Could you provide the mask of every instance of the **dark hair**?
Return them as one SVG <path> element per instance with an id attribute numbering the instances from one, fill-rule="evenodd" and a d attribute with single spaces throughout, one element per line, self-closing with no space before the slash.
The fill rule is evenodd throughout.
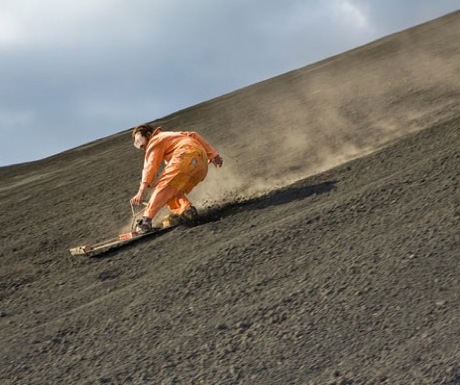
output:
<path id="1" fill-rule="evenodd" d="M 155 129 L 151 126 L 147 124 L 143 124 L 134 128 L 132 132 L 132 137 L 134 138 L 136 134 L 140 132 L 142 136 L 147 137 L 147 134 L 152 134 L 154 130 Z"/>

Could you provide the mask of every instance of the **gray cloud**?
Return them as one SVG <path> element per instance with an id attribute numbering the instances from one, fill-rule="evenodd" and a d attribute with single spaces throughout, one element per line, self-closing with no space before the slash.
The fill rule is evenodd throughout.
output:
<path id="1" fill-rule="evenodd" d="M 178 110 L 342 52 L 386 35 L 445 14 L 458 8 L 458 1 L 439 0 L 435 2 L 430 0 L 384 1 L 345 0 L 323 1 L 229 1 L 141 0 L 83 0 L 73 3 L 54 0 L 43 0 L 38 8 L 31 0 L 3 1 L 0 7 L 0 130 L 2 138 L 0 152 L 0 166 L 38 159 L 120 131 L 141 122 L 156 119 Z M 11 142 L 17 143 L 17 133 L 27 133 L 20 146 L 12 146 Z"/>

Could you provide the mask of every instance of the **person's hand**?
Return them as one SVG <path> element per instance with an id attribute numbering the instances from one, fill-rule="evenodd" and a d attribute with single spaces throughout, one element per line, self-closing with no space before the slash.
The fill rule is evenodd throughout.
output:
<path id="1" fill-rule="evenodd" d="M 218 168 L 222 167 L 223 163 L 223 158 L 219 156 L 221 155 L 216 155 L 211 161 L 214 166 Z"/>
<path id="2" fill-rule="evenodd" d="M 144 193 L 142 192 L 138 192 L 130 201 L 132 205 L 142 205 Z"/>

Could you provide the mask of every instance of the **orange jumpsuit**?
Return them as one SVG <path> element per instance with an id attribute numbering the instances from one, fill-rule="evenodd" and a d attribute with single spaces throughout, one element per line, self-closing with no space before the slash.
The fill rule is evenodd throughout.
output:
<path id="1" fill-rule="evenodd" d="M 164 132 L 160 129 L 156 129 L 147 144 L 142 175 L 142 182 L 152 186 L 163 160 L 166 165 L 155 183 L 155 187 L 143 215 L 152 219 L 166 203 L 172 212 L 180 215 L 192 205 L 185 195 L 191 192 L 194 187 L 206 177 L 208 170 L 208 164 L 219 153 L 207 143 L 202 136 L 195 132 Z"/>

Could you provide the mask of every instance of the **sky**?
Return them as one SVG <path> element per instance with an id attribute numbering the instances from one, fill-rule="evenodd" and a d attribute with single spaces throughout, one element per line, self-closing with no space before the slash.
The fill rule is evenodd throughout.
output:
<path id="1" fill-rule="evenodd" d="M 383 37 L 460 9 L 460 0 L 186 0 L 0 0 L 0 167 L 41 159 L 119 132 L 139 124 L 161 118 L 180 110 L 349 50 Z"/>

